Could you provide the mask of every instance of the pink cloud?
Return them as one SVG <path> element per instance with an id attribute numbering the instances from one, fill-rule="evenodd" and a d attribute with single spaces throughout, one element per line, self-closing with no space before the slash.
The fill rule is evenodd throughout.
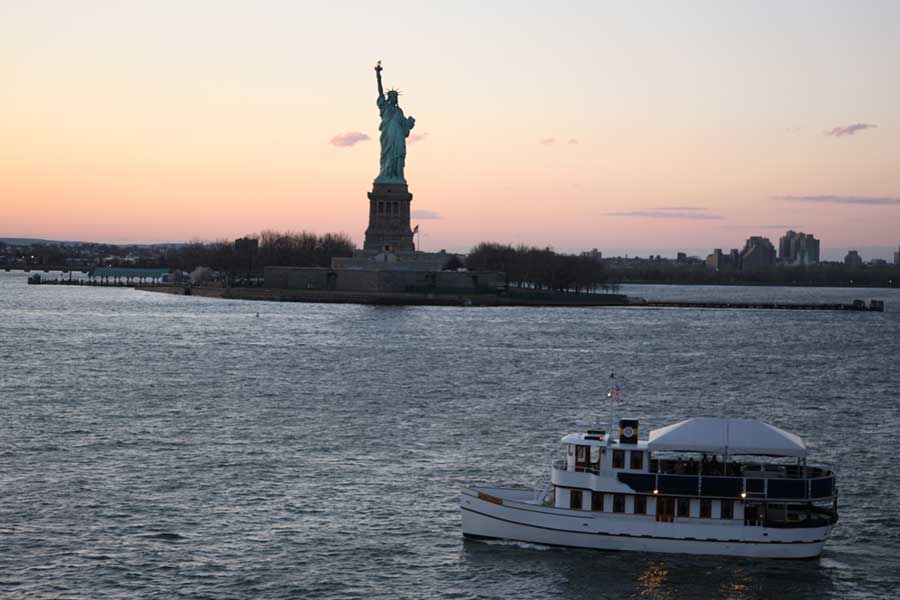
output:
<path id="1" fill-rule="evenodd" d="M 851 125 L 834 127 L 832 130 L 826 132 L 826 135 L 840 137 L 848 135 L 854 135 L 856 132 L 871 128 L 875 128 L 878 126 L 874 124 L 856 123 Z"/>
<path id="2" fill-rule="evenodd" d="M 418 133 L 409 135 L 407 139 L 408 143 L 412 144 L 423 140 L 430 134 L 426 132 L 420 134 Z"/>
<path id="3" fill-rule="evenodd" d="M 335 135 L 329 142 L 332 146 L 343 147 L 349 147 L 354 145 L 359 142 L 370 140 L 370 137 L 364 133 L 356 131 Z"/>

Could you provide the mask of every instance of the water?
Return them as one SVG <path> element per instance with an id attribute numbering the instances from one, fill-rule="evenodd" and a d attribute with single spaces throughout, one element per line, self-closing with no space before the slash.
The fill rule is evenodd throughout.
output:
<path id="1" fill-rule="evenodd" d="M 626 287 L 625 292 L 653 298 L 849 301 L 856 297 L 885 299 L 887 313 L 649 309 L 413 308 L 226 301 L 115 289 L 25 285 L 25 274 L 0 274 L 0 595 L 6 598 L 876 598 L 892 596 L 900 578 L 900 487 L 896 483 L 900 334 L 900 291 L 768 288 Z M 624 394 L 619 414 L 640 417 L 643 431 L 690 416 L 721 415 L 762 418 L 804 436 L 816 462 L 839 470 L 841 520 L 820 559 L 788 562 L 550 549 L 528 544 L 463 542 L 457 492 L 465 481 L 529 483 L 539 476 L 563 434 L 607 416 L 603 395 L 610 371 L 616 371 Z"/>

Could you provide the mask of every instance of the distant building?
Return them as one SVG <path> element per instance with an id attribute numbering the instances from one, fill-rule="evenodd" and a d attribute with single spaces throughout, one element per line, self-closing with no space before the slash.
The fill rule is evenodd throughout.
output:
<path id="1" fill-rule="evenodd" d="M 772 266 L 776 263 L 776 251 L 774 246 L 768 238 L 757 236 L 753 236 L 747 240 L 743 249 L 740 254 L 741 266 L 741 270 L 746 271 L 751 271 L 763 269 Z"/>
<path id="2" fill-rule="evenodd" d="M 900 249 L 898 249 L 898 251 L 893 253 L 894 260 L 894 264 L 896 265 L 900 265 Z"/>
<path id="3" fill-rule="evenodd" d="M 778 258 L 787 265 L 795 265 L 799 266 L 815 264 L 819 262 L 820 252 L 820 241 L 811 234 L 789 230 L 779 241 L 779 247 Z"/>
<path id="4" fill-rule="evenodd" d="M 862 258 L 856 250 L 849 250 L 847 254 L 844 259 L 844 264 L 848 266 L 855 266 L 853 267 L 862 266 L 863 262 Z"/>
<path id="5" fill-rule="evenodd" d="M 888 265 L 888 261 L 884 259 L 874 258 L 869 261 L 869 264 L 873 266 L 886 266 Z"/>
<path id="6" fill-rule="evenodd" d="M 706 262 L 708 267 L 717 270 L 736 270 L 740 268 L 740 254 L 737 249 L 732 249 L 727 255 L 720 249 L 714 249 L 712 254 L 708 255 Z"/>

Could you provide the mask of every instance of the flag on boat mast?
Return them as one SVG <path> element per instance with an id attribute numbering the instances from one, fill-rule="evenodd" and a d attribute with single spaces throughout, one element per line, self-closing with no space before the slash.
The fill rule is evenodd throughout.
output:
<path id="1" fill-rule="evenodd" d="M 621 389 L 619 385 L 615 381 L 615 374 L 611 372 L 610 377 L 612 381 L 612 387 L 608 393 L 607 392 L 607 397 L 615 401 L 619 401 L 621 398 Z"/>

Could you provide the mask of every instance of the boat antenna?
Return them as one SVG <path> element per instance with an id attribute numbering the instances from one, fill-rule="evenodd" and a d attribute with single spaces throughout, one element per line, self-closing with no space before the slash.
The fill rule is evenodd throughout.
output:
<path id="1" fill-rule="evenodd" d="M 607 392 L 608 406 L 608 412 L 610 420 L 610 430 L 607 438 L 612 441 L 615 429 L 614 402 L 618 399 L 619 389 L 618 385 L 615 382 L 615 373 L 610 373 L 610 387 Z"/>

